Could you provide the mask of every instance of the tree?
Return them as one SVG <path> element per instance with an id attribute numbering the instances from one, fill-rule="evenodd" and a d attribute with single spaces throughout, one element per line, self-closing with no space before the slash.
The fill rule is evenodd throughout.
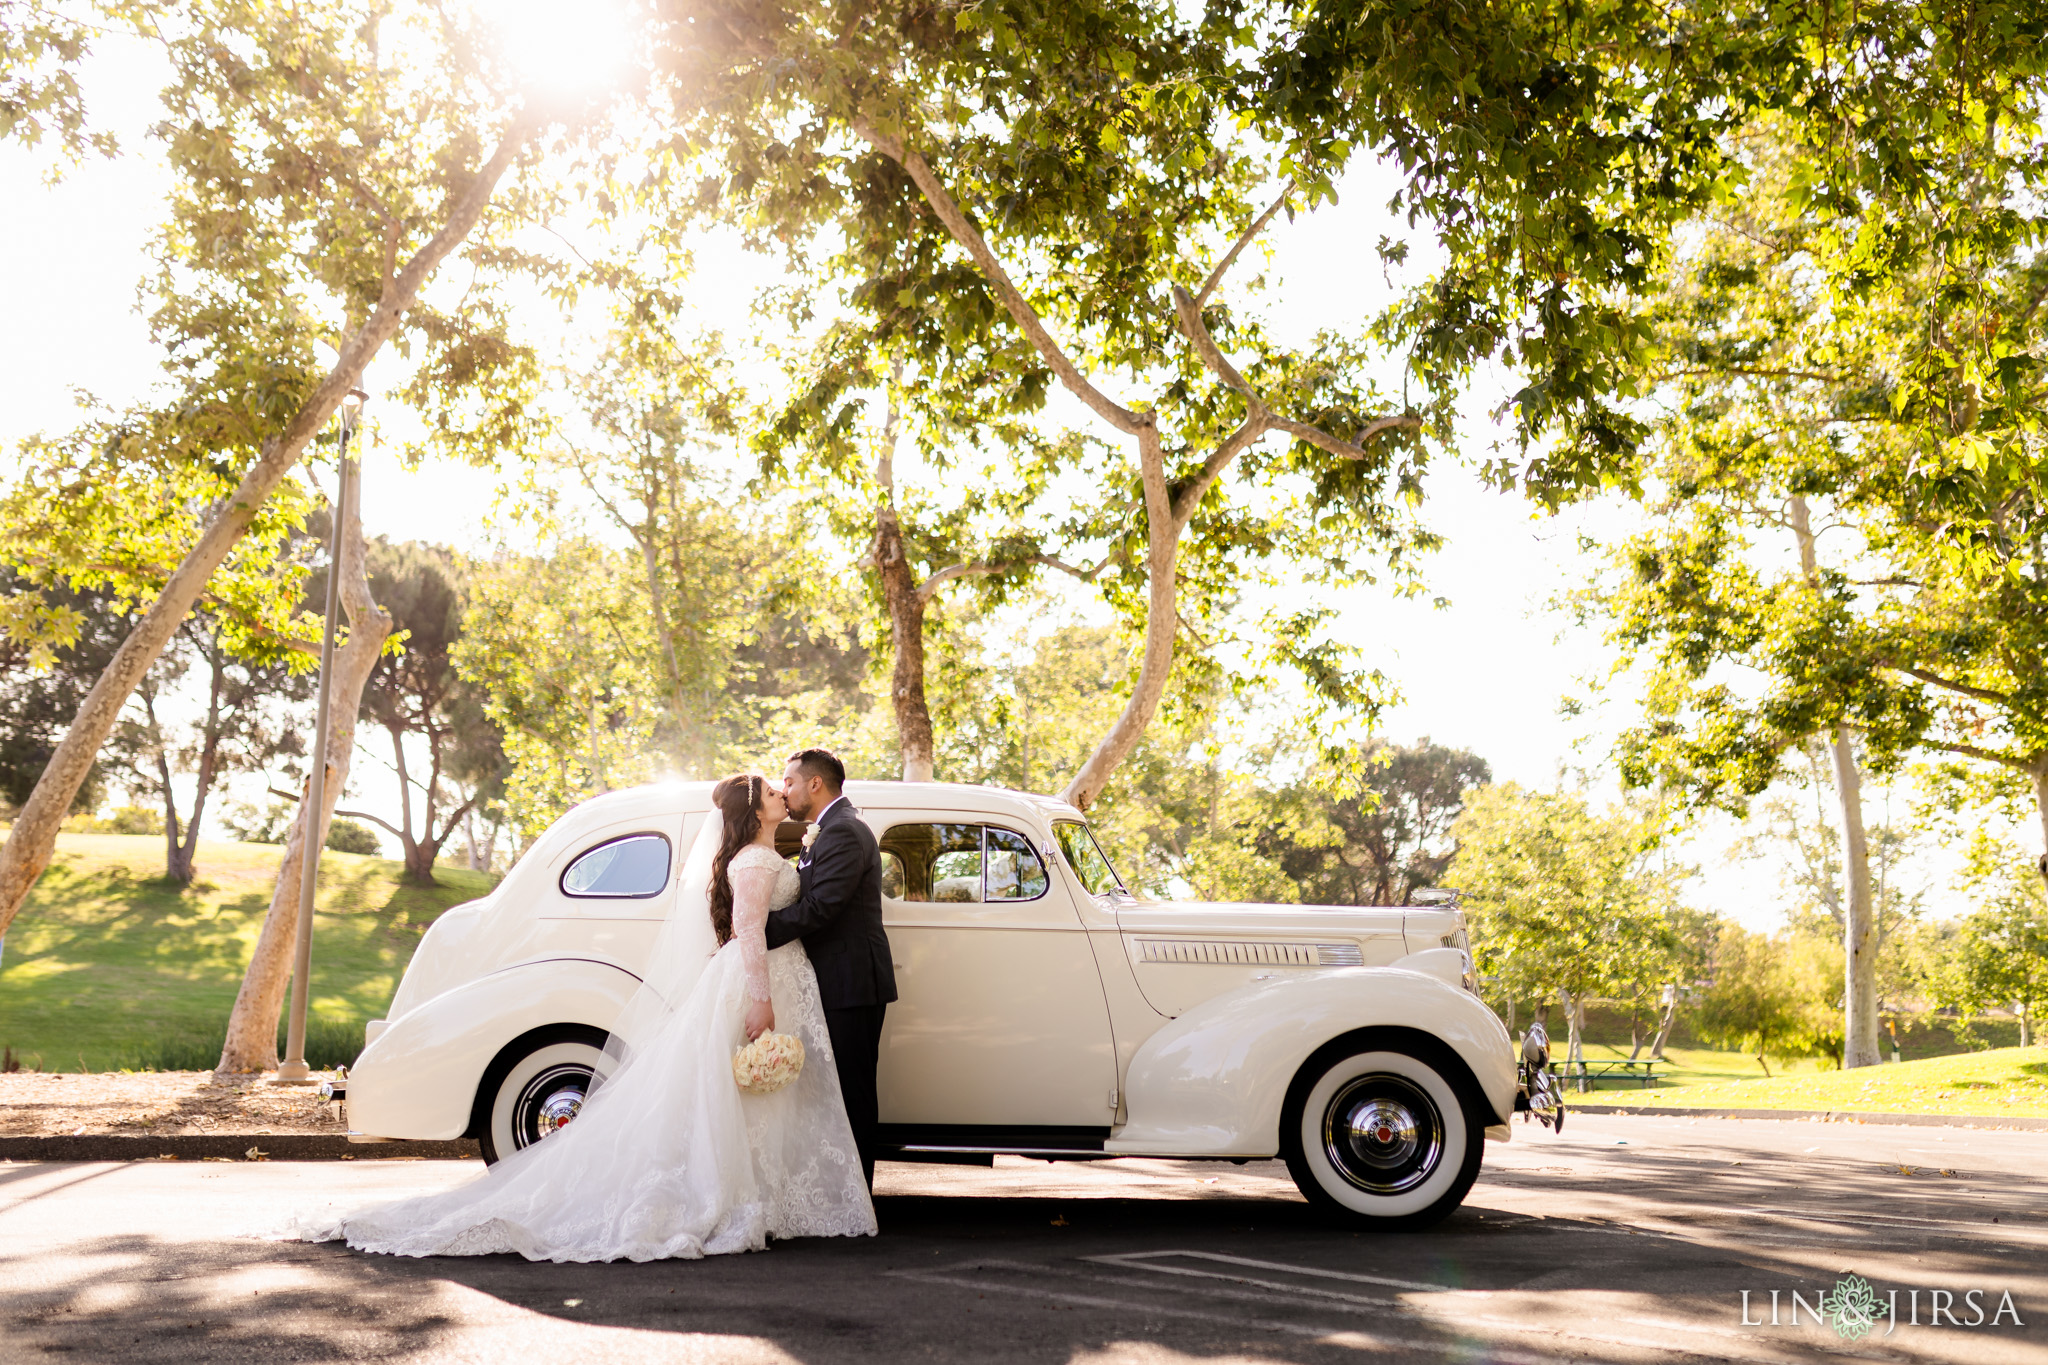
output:
<path id="1" fill-rule="evenodd" d="M 630 538 L 637 556 L 634 577 L 652 648 L 643 665 L 657 684 L 661 710 L 653 739 L 680 775 L 712 777 L 728 753 L 737 721 L 736 652 L 768 615 L 790 606 L 807 557 L 792 548 L 803 540 L 797 524 L 761 498 L 749 516 L 734 513 L 732 492 L 699 465 L 697 456 L 737 430 L 744 399 L 717 336 L 676 339 L 669 319 L 645 303 L 615 328 L 599 361 L 572 379 L 583 429 L 559 435 L 544 468 L 571 474 L 596 501 L 611 524 Z"/>
<path id="2" fill-rule="evenodd" d="M 1136 745 L 1165 696 L 1185 613 L 1222 597 L 1240 560 L 1271 553 L 1295 527 L 1311 527 L 1323 562 L 1342 565 L 1361 543 L 1399 555 L 1413 538 L 1397 511 L 1416 494 L 1417 446 L 1423 415 L 1382 401 L 1363 378 L 1364 355 L 1332 337 L 1298 353 L 1276 345 L 1220 292 L 1232 267 L 1277 214 L 1328 198 L 1327 165 L 1282 166 L 1234 122 L 1257 112 L 1231 105 L 1237 32 L 1140 5 L 1105 4 L 1023 16 L 980 8 L 942 19 L 808 8 L 733 15 L 714 5 L 675 7 L 660 37 L 682 126 L 693 151 L 724 166 L 721 210 L 788 238 L 829 222 L 873 334 L 918 390 L 953 408 L 985 407 L 989 392 L 1016 410 L 1031 410 L 1055 381 L 1125 444 L 1101 472 L 1065 540 L 1109 547 L 1100 575 L 1106 597 L 1144 626 L 1145 645 L 1125 704 L 1064 794 L 1086 807 Z M 1261 518 L 1230 504 L 1225 481 L 1232 473 L 1293 488 L 1308 506 L 1299 515 Z M 1371 688 L 1344 670 L 1306 672 L 1346 705 L 1368 702 Z M 1012 266 L 1044 263 L 1039 280 L 1020 286 Z M 982 572 L 1041 553 L 1024 544 Z M 1284 453 L 1260 446 L 1273 433 L 1293 438 Z M 1292 647 L 1319 617 L 1279 638 Z M 1183 543 L 1192 530 L 1199 546 L 1183 563 Z M 1120 382 L 1144 396 L 1113 396 Z"/>
<path id="3" fill-rule="evenodd" d="M 1299 781 L 1277 795 L 1277 803 L 1293 818 L 1276 823 L 1260 844 L 1302 886 L 1302 898 L 1315 904 L 1406 905 L 1415 889 L 1442 883 L 1455 853 L 1450 831 L 1465 808 L 1466 793 L 1491 781 L 1490 765 L 1475 754 L 1436 744 L 1426 738 L 1408 747 L 1375 738 L 1322 756 Z"/>
<path id="4" fill-rule="evenodd" d="M 360 480 L 350 480 L 352 496 L 330 513 L 341 521 L 340 562 L 323 564 L 310 583 L 324 604 L 327 574 L 337 575 L 338 601 L 346 614 L 347 634 L 335 642 L 330 683 L 330 726 L 324 756 L 311 757 L 326 764 L 321 809 L 313 809 L 309 777 L 284 843 L 277 881 L 231 1013 L 216 1074 L 233 1075 L 276 1070 L 278 1026 L 295 952 L 304 862 L 308 852 L 325 846 L 335 806 L 347 783 L 355 750 L 355 730 L 365 688 L 393 630 L 393 619 L 371 596 L 367 574 L 367 547 L 360 522 Z M 293 988 L 307 992 L 311 983 L 300 981 Z"/>
<path id="5" fill-rule="evenodd" d="M 135 693 L 138 714 L 118 725 L 109 747 L 125 761 L 130 789 L 162 805 L 168 880 L 183 885 L 193 881 L 195 855 L 208 800 L 219 783 L 235 772 L 259 771 L 278 756 L 305 750 L 287 709 L 310 695 L 310 678 L 266 649 L 267 663 L 237 658 L 231 653 L 228 632 L 213 614 L 198 614 L 189 619 Z M 203 709 L 182 741 L 159 709 L 165 693 L 197 670 L 204 693 Z M 192 800 L 181 818 L 177 788 L 180 775 L 189 775 Z"/>
<path id="6" fill-rule="evenodd" d="M 74 158 L 87 148 L 106 154 L 115 150 L 110 135 L 89 130 L 84 99 L 74 73 L 89 53 L 95 25 L 32 0 L 0 0 L 0 139 L 13 139 L 33 149 L 52 139 Z M 131 9 L 128 5 L 104 3 L 101 8 L 118 15 Z"/>
<path id="7" fill-rule="evenodd" d="M 199 597 L 382 347 L 402 332 L 424 285 L 476 228 L 503 177 L 542 122 L 493 95 L 467 30 L 415 9 L 387 11 L 367 21 L 346 5 L 297 5 L 287 12 L 217 0 L 153 15 L 173 70 L 163 126 L 174 187 L 150 287 L 153 326 L 166 347 L 167 400 L 135 418 L 126 442 L 103 455 L 116 465 L 146 456 L 172 466 L 202 465 L 232 483 L 154 593 L 149 607 L 84 701 L 0 849 L 0 934 L 4 932 L 50 859 L 57 830 L 128 698 Z M 432 312 L 409 325 L 420 347 L 422 392 L 480 388 L 507 361 L 488 283 L 450 313 Z M 418 27 L 402 44 L 402 70 L 376 41 L 379 25 Z M 28 479 L 61 486 L 74 471 L 30 470 Z M 337 359 L 318 365 L 312 347 L 331 337 Z M 493 150 L 483 151 L 491 128 L 502 129 Z"/>
<path id="8" fill-rule="evenodd" d="M 446 548 L 412 542 L 392 545 L 380 538 L 368 546 L 369 591 L 403 633 L 402 644 L 378 657 L 362 697 L 369 719 L 387 732 L 400 795 L 400 817 L 397 825 L 364 812 L 349 812 L 389 830 L 400 842 L 408 880 L 421 887 L 435 885 L 433 867 L 445 843 L 495 788 L 504 755 L 495 729 L 458 674 L 452 655 L 462 631 L 464 568 Z M 405 746 L 415 737 L 426 750 L 426 772 L 422 779 L 411 772 Z M 451 788 L 456 781 L 470 788 L 466 796 Z"/>
<path id="9" fill-rule="evenodd" d="M 582 798 L 650 779 L 658 769 L 653 741 L 661 711 L 661 691 L 648 664 L 655 653 L 643 601 L 636 587 L 638 560 L 582 538 L 566 538 L 540 556 L 506 556 L 475 566 L 461 634 L 450 653 L 462 677 L 480 691 L 486 713 L 501 732 L 509 765 L 508 802 L 527 838 L 535 836 Z"/>
<path id="10" fill-rule="evenodd" d="M 11 812 L 27 799 L 70 719 L 125 635 L 128 625 L 114 603 L 101 594 L 59 587 L 44 590 L 38 601 L 43 615 L 61 623 L 62 646 L 50 638 L 32 646 L 27 632 L 0 631 L 0 796 Z M 72 814 L 97 810 L 107 789 L 103 764 L 97 764 L 74 798 Z M 22 602 L 20 577 L 14 570 L 0 565 L 0 606 Z"/>
<path id="11" fill-rule="evenodd" d="M 2005 202 L 2040 176 L 2027 82 L 2039 78 L 2038 56 L 2005 50 L 2010 34 L 1972 31 L 1970 18 L 1948 36 L 2013 55 L 2024 80 L 1975 86 L 1943 75 L 1917 93 L 1905 73 L 1852 63 L 1843 109 L 1871 99 L 1905 123 L 1935 121 L 1910 164 L 1879 171 L 1863 139 L 1875 125 L 1845 123 L 1839 107 L 1804 118 L 1761 118 L 1734 140 L 1750 160 L 1748 193 L 1703 221 L 1653 311 L 1670 414 L 1660 425 L 1656 530 L 1622 550 L 1623 580 L 1606 598 L 1621 644 L 1653 655 L 1645 725 L 1624 739 L 1623 774 L 1737 809 L 1771 783 L 1787 751 L 1819 736 L 1829 752 L 1841 855 L 1847 1066 L 1877 1062 L 1881 931 L 1861 792 L 1867 766 L 1888 772 L 1918 746 L 2048 774 L 2048 739 L 2030 741 L 2031 669 L 2047 579 L 2030 563 L 2028 509 L 2038 504 L 2038 461 L 2017 454 L 2038 441 L 2041 384 L 2023 353 L 2047 277 L 2031 245 L 2048 219 L 2027 224 L 2033 201 Z M 1998 135 L 1962 134 L 1926 103 L 1952 97 Z M 1755 537 L 1780 536 L 1796 551 L 1796 568 L 1769 565 Z"/>
<path id="12" fill-rule="evenodd" d="M 1715 929 L 1709 963 L 1710 983 L 1694 1004 L 1694 1031 L 1704 1039 L 1753 1054 L 1768 1077 L 1767 1055 L 1802 1056 L 1839 1047 L 1839 1016 L 1830 982 L 1838 979 L 1827 964 L 1815 961 L 1816 942 L 1793 935 L 1773 939 L 1724 920 Z"/>
<path id="13" fill-rule="evenodd" d="M 1506 999 L 1560 1000 L 1567 1012 L 1569 1061 L 1581 1061 L 1584 1008 L 1592 998 L 1628 994 L 1643 979 L 1670 981 L 1676 944 L 1669 908 L 1674 898 L 1670 872 L 1652 862 L 1659 831 L 1656 821 L 1631 811 L 1596 815 L 1579 794 L 1532 792 L 1508 782 L 1474 790 L 1451 830 L 1457 850 L 1448 870 L 1449 881 L 1464 890 L 1478 972 Z"/>
<path id="14" fill-rule="evenodd" d="M 1938 1006 L 1957 1009 L 1965 1036 L 1974 1017 L 1989 1009 L 2011 1008 L 2019 1019 L 2021 1047 L 2031 1045 L 2041 1009 L 2048 1004 L 2048 895 L 2044 895 L 2037 869 L 2015 846 L 1980 829 L 1973 833 L 1966 850 L 1965 877 L 1977 908 L 1961 918 L 1943 952 L 1929 972 L 1930 995 Z"/>

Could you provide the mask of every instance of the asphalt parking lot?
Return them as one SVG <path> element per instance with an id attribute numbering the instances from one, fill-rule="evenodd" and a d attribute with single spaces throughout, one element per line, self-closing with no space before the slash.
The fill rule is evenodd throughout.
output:
<path id="1" fill-rule="evenodd" d="M 259 1238 L 301 1209 L 366 1201 L 476 1177 L 477 1163 L 401 1161 L 0 1165 L 0 1361 L 476 1361 L 1002 1362 L 1561 1361 L 2048 1361 L 2048 1135 L 1832 1124 L 1576 1116 L 1561 1138 L 1518 1124 L 1512 1145 L 1492 1145 L 1481 1181 L 1461 1213 L 1426 1234 L 1361 1235 L 1316 1224 L 1278 1166 L 1136 1161 L 1052 1165 L 1005 1158 L 993 1169 L 884 1165 L 877 1180 L 881 1238 L 780 1244 L 768 1254 L 640 1265 L 553 1266 L 508 1258 L 397 1260 Z M 1811 1309 L 1848 1274 L 1862 1276 L 1881 1305 L 1867 1335 L 1844 1336 Z"/>

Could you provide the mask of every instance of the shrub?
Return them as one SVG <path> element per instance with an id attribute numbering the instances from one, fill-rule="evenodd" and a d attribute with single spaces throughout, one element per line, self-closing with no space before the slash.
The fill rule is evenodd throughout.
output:
<path id="1" fill-rule="evenodd" d="M 359 854 L 378 855 L 382 852 L 380 840 L 374 831 L 363 823 L 345 818 L 338 818 L 331 821 L 325 844 L 326 848 L 333 851 Z"/>
<path id="2" fill-rule="evenodd" d="M 86 823 L 83 832 L 98 834 L 142 835 L 162 835 L 165 831 L 162 813 L 148 808 L 129 805 L 114 808 L 107 816 L 95 818 Z"/>

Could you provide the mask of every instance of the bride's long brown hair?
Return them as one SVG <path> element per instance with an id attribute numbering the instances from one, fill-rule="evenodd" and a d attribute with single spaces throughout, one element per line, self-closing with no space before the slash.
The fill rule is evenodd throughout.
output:
<path id="1" fill-rule="evenodd" d="M 712 790 L 712 799 L 723 820 L 722 839 L 714 859 L 710 893 L 710 918 L 719 946 L 726 944 L 732 937 L 733 894 L 729 877 L 729 864 L 739 851 L 755 840 L 761 827 L 761 809 L 766 779 L 758 774 L 736 774 L 720 781 Z"/>

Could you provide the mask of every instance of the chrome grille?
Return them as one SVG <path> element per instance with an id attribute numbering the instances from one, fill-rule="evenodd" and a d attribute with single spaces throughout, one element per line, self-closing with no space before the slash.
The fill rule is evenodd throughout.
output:
<path id="1" fill-rule="evenodd" d="M 1141 963 L 1201 965 L 1283 966 L 1362 966 L 1362 953 L 1357 944 L 1256 941 L 1141 939 L 1135 941 Z"/>

